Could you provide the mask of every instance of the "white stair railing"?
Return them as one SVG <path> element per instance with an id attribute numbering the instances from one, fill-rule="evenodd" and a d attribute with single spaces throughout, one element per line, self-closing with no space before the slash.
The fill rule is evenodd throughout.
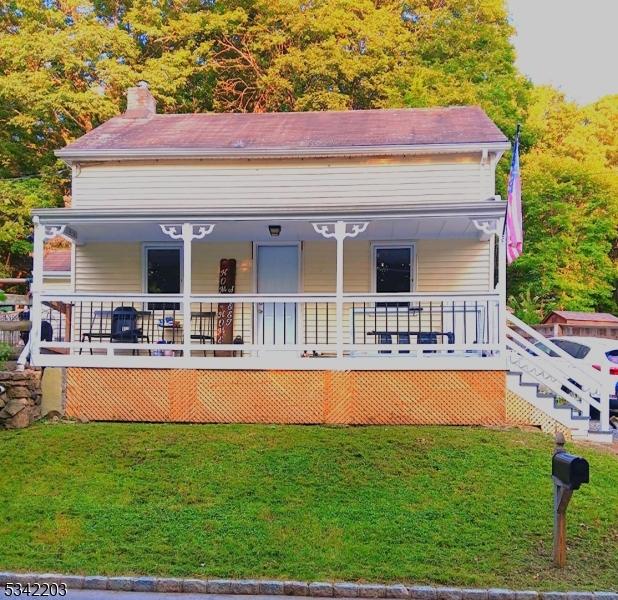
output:
<path id="1" fill-rule="evenodd" d="M 591 407 L 597 409 L 600 413 L 601 430 L 609 431 L 609 401 L 611 381 L 605 374 L 596 372 L 567 353 L 561 348 L 512 314 L 507 313 L 507 346 L 510 361 L 519 367 L 539 383 L 549 388 L 557 397 L 561 397 L 571 406 L 583 414 L 588 415 Z M 535 346 L 537 342 L 556 355 L 552 357 Z M 519 333 L 516 329 L 525 333 L 530 339 Z"/>

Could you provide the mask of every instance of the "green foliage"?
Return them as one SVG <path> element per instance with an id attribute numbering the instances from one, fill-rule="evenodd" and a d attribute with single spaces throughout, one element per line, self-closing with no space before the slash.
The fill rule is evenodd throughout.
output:
<path id="1" fill-rule="evenodd" d="M 533 296 L 532 289 L 529 287 L 515 296 L 508 297 L 508 305 L 514 312 L 516 316 L 529 324 L 535 324 L 540 323 L 544 315 L 545 308 L 540 296 Z"/>
<path id="2" fill-rule="evenodd" d="M 31 250 L 31 243 L 27 241 L 30 230 L 30 211 L 37 207 L 47 207 L 60 206 L 62 202 L 62 197 L 56 187 L 41 177 L 10 181 L 0 181 L 0 254 L 4 259 L 0 274 L 4 271 L 5 275 L 22 275 L 29 271 L 27 260 L 28 254 Z"/>
<path id="3" fill-rule="evenodd" d="M 35 206 L 58 206 L 68 194 L 68 174 L 52 153 L 123 109 L 125 88 L 146 79 L 162 112 L 336 110 L 464 104 L 480 104 L 509 137 L 519 121 L 523 123 L 522 149 L 530 154 L 523 162 L 524 203 L 526 214 L 526 255 L 511 268 L 510 295 L 520 297 L 532 285 L 543 306 L 615 309 L 615 274 L 608 244 L 616 248 L 613 193 L 618 157 L 618 97 L 608 97 L 588 107 L 577 107 L 550 88 L 533 88 L 516 69 L 505 0 L 271 0 L 176 0 L 169 2 L 140 0 L 8 0 L 0 4 L 0 201 L 4 209 L 0 225 L 0 273 L 22 274 L 27 269 L 27 213 Z M 497 191 L 504 195 L 508 164 L 507 158 L 498 165 Z M 599 224 L 583 223 L 583 218 L 600 218 Z M 35 175 L 34 180 L 7 179 Z"/>
<path id="4" fill-rule="evenodd" d="M 3 342 L 0 342 L 0 370 L 2 370 L 5 366 L 6 361 L 11 357 L 12 351 L 11 347 L 7 344 Z M 7 295 L 0 289 L 0 301 L 5 300 Z"/>
<path id="5" fill-rule="evenodd" d="M 2 370 L 5 366 L 6 361 L 10 359 L 12 354 L 12 350 L 11 346 L 3 342 L 0 342 L 0 370 Z"/>
<path id="6" fill-rule="evenodd" d="M 591 106 L 581 107 L 565 101 L 562 95 L 549 88 L 539 88 L 535 92 L 528 119 L 530 133 L 537 139 L 534 147 L 523 157 L 522 168 L 524 224 L 524 254 L 509 268 L 509 291 L 516 301 L 515 307 L 518 315 L 533 323 L 539 315 L 533 308 L 534 303 L 545 312 L 555 309 L 616 312 L 618 308 L 616 294 L 618 270 L 615 253 L 618 241 L 618 96 L 608 97 Z M 531 289 L 537 302 L 527 302 Z"/>

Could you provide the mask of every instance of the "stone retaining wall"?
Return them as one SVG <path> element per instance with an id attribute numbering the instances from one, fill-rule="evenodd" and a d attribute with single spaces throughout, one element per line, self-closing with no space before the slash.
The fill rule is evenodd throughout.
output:
<path id="1" fill-rule="evenodd" d="M 28 427 L 41 416 L 41 370 L 26 370 L 24 371 L 0 371 L 0 428 L 14 429 Z"/>

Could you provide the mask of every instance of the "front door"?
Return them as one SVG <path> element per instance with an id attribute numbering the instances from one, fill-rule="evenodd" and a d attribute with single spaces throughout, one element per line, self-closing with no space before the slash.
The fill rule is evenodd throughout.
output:
<path id="1" fill-rule="evenodd" d="M 295 244 L 282 245 L 257 245 L 257 293 L 262 294 L 268 294 L 281 295 L 298 293 L 299 285 L 299 246 Z M 272 345 L 295 344 L 297 340 L 297 312 L 295 303 L 283 302 L 271 302 L 265 301 L 258 306 L 258 343 L 266 345 Z"/>

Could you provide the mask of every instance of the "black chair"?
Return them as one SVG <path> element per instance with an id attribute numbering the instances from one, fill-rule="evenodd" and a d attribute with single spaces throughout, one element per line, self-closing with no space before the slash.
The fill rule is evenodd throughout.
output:
<path id="1" fill-rule="evenodd" d="M 215 339 L 215 324 L 216 312 L 212 311 L 191 312 L 191 329 L 190 340 L 197 340 L 203 344 L 206 342 L 214 343 Z M 204 346 L 203 351 L 204 356 L 206 356 L 207 348 Z"/>
<path id="2" fill-rule="evenodd" d="M 134 307 L 126 306 L 121 306 L 114 309 L 111 317 L 110 342 L 129 343 L 138 343 L 139 340 L 145 339 L 147 343 L 150 343 L 149 337 L 143 334 L 142 329 L 138 327 L 138 312 Z M 133 349 L 132 353 L 135 355 L 137 350 Z"/>
<path id="3" fill-rule="evenodd" d="M 393 337 L 394 335 L 397 339 L 396 343 L 410 345 L 410 334 L 406 333 L 388 333 L 382 332 L 377 334 L 379 344 L 393 344 Z M 382 350 L 377 352 L 380 354 L 391 354 L 391 350 Z M 408 354 L 411 352 L 407 350 L 399 350 L 399 354 Z"/>
<path id="4" fill-rule="evenodd" d="M 438 344 L 437 338 L 437 334 L 433 332 L 419 332 L 417 335 L 417 344 Z M 436 353 L 436 350 L 426 350 L 422 353 Z"/>

